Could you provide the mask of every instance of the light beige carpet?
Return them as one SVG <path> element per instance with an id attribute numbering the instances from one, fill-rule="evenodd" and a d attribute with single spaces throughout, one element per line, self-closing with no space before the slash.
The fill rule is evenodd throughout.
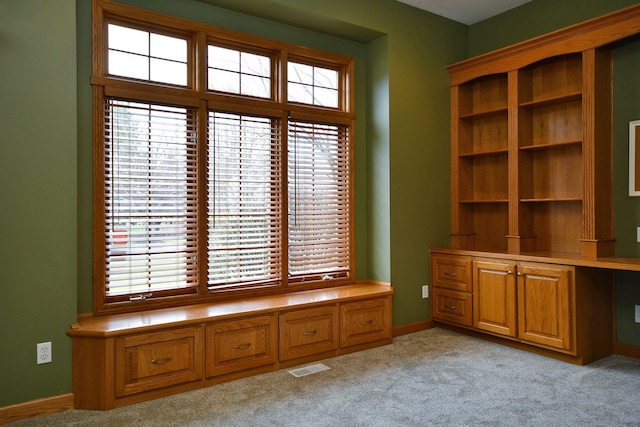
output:
<path id="1" fill-rule="evenodd" d="M 436 328 L 396 338 L 392 345 L 320 361 L 330 370 L 299 378 L 283 370 L 105 412 L 75 410 L 13 423 L 11 427 L 28 426 L 355 426 L 640 426 L 640 360 L 612 356 L 587 366 L 580 367 Z"/>

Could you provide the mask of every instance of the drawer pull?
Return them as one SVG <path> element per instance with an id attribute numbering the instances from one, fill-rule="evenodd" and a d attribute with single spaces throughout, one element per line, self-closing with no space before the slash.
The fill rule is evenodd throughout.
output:
<path id="1" fill-rule="evenodd" d="M 454 305 L 455 306 L 451 306 L 445 305 L 445 308 L 448 309 L 454 310 L 458 307 Z"/>
<path id="2" fill-rule="evenodd" d="M 370 325 L 374 323 L 374 321 L 373 320 L 369 320 L 367 321 L 361 321 L 360 325 Z"/>
<path id="3" fill-rule="evenodd" d="M 247 344 L 235 345 L 234 345 L 233 349 L 246 349 L 250 347 L 251 345 L 251 343 L 245 343 Z"/>
<path id="4" fill-rule="evenodd" d="M 302 335 L 307 336 L 311 336 L 317 334 L 317 330 L 312 330 L 314 331 L 310 331 L 302 332 Z"/>
<path id="5" fill-rule="evenodd" d="M 172 361 L 172 357 L 165 357 L 167 358 L 159 359 L 153 359 L 149 362 L 152 364 L 157 365 L 168 363 L 168 362 Z"/>
<path id="6" fill-rule="evenodd" d="M 455 273 L 444 272 L 445 275 L 452 277 L 456 277 L 457 275 L 457 273 L 453 272 Z"/>

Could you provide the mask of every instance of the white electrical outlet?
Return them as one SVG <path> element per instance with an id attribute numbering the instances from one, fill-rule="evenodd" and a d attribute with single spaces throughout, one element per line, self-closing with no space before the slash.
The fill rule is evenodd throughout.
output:
<path id="1" fill-rule="evenodd" d="M 640 243 L 640 227 L 637 227 L 637 242 Z"/>
<path id="2" fill-rule="evenodd" d="M 429 298 L 429 285 L 423 285 L 422 288 L 422 298 L 424 299 Z"/>
<path id="3" fill-rule="evenodd" d="M 52 363 L 52 343 L 50 342 L 37 343 L 37 364 Z"/>
<path id="4" fill-rule="evenodd" d="M 636 323 L 640 323 L 640 305 L 635 305 L 635 321 Z"/>

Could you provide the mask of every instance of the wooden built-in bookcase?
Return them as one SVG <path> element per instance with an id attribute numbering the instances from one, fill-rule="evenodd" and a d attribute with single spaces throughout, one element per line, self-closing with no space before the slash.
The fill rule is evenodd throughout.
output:
<path id="1" fill-rule="evenodd" d="M 611 102 L 611 52 L 606 46 L 576 52 L 558 54 L 525 64 L 519 68 L 479 76 L 460 83 L 453 80 L 451 101 L 452 109 L 452 247 L 460 249 L 520 252 L 550 252 L 573 253 L 596 257 L 613 255 Z M 452 80 L 456 72 L 455 64 L 451 68 Z"/>
<path id="2" fill-rule="evenodd" d="M 640 259 L 614 256 L 613 209 L 613 64 L 612 47 L 640 33 L 640 4 L 449 66 L 451 86 L 451 248 L 431 248 L 431 313 L 435 322 L 521 348 L 582 365 L 616 352 L 613 270 L 640 271 Z"/>

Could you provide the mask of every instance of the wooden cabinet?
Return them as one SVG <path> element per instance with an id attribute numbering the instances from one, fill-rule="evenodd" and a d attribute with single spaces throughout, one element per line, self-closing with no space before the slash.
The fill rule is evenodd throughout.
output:
<path id="1" fill-rule="evenodd" d="M 79 409 L 109 409 L 195 389 L 225 381 L 392 343 L 392 286 L 385 283 L 363 281 L 356 284 L 249 298 L 239 301 L 227 301 L 106 316 L 81 316 L 67 333 L 72 339 L 74 408 Z"/>
<path id="2" fill-rule="evenodd" d="M 565 264 L 572 258 L 558 259 L 540 256 L 495 253 L 431 248 L 432 293 L 431 307 L 433 320 L 458 327 L 463 331 L 477 332 L 499 338 L 499 342 L 538 352 L 578 364 L 589 363 L 611 354 L 613 343 L 613 273 L 610 269 Z M 471 265 L 469 279 L 473 286 L 471 292 L 448 290 L 446 286 L 460 287 L 460 284 L 449 284 L 438 279 L 438 270 L 461 264 Z"/>
<path id="3" fill-rule="evenodd" d="M 515 338 L 517 333 L 516 302 L 516 265 L 508 262 L 503 262 L 495 261 L 473 261 L 473 288 L 474 326 L 478 329 Z"/>
<path id="4" fill-rule="evenodd" d="M 207 325 L 205 329 L 206 354 L 206 373 L 207 377 L 231 373 L 266 365 L 275 364 L 277 360 L 277 343 L 278 337 L 277 314 L 241 319 Z"/>
<path id="5" fill-rule="evenodd" d="M 454 256 L 443 256 L 433 255 L 431 259 L 432 285 L 432 317 L 435 319 L 460 325 L 471 326 L 473 322 L 472 313 L 472 266 L 470 257 Z"/>
<path id="6" fill-rule="evenodd" d="M 199 380 L 202 378 L 202 329 L 198 327 L 182 328 L 149 334 L 139 334 L 118 338 L 115 342 L 115 396 L 119 397 Z"/>
<path id="7" fill-rule="evenodd" d="M 280 359 L 284 361 L 336 350 L 339 343 L 339 322 L 337 305 L 319 308 L 293 311 L 280 314 Z"/>
<path id="8" fill-rule="evenodd" d="M 574 283 L 572 275 L 573 267 L 544 264 L 528 264 L 524 265 L 504 260 L 479 260 L 473 262 L 473 275 L 474 325 L 477 329 L 509 337 L 517 338 L 524 342 L 570 351 L 575 350 L 575 345 L 572 315 L 575 310 L 573 296 Z"/>
<path id="9" fill-rule="evenodd" d="M 567 267 L 531 264 L 518 266 L 518 336 L 524 341 L 569 351 L 575 351 L 575 337 L 574 316 L 575 309 L 573 271 L 573 267 Z"/>
<path id="10" fill-rule="evenodd" d="M 340 304 L 340 347 L 343 348 L 356 346 L 382 340 L 388 340 L 392 338 L 391 301 L 390 297 L 378 299 Z"/>

